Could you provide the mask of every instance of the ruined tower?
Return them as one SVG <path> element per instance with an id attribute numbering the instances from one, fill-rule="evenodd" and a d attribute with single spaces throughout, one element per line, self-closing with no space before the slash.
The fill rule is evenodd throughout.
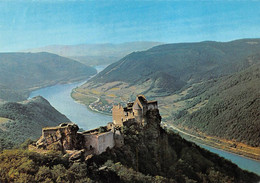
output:
<path id="1" fill-rule="evenodd" d="M 136 100 L 133 102 L 128 103 L 126 107 L 122 107 L 119 103 L 119 105 L 114 105 L 113 108 L 112 112 L 113 118 L 113 122 L 115 126 L 123 126 L 125 122 L 126 123 L 129 122 L 134 122 L 143 125 L 143 126 L 146 125 L 145 119 L 144 116 L 145 116 L 147 111 L 153 109 L 158 109 L 157 101 L 148 101 L 145 97 L 144 95 L 137 95 Z"/>

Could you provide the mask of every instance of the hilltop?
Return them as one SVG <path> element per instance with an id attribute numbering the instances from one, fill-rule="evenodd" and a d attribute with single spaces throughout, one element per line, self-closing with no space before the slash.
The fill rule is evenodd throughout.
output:
<path id="1" fill-rule="evenodd" d="M 95 69 L 84 65 L 74 60 L 59 56 L 54 54 L 42 52 L 43 53 L 0 53 L 0 98 L 7 101 L 19 101 L 23 100 L 27 98 L 29 92 L 40 87 L 42 87 L 64 82 L 71 82 L 80 80 L 85 79 L 92 75 L 96 73 Z"/>
<path id="2" fill-rule="evenodd" d="M 118 44 L 104 43 L 106 44 L 90 44 L 68 45 L 52 45 L 44 47 L 39 48 L 35 48 L 27 50 L 25 51 L 34 52 L 47 52 L 57 54 L 66 57 L 74 59 L 86 65 L 105 65 L 110 64 L 117 61 L 123 57 L 135 51 L 140 51 L 148 49 L 161 44 L 163 43 L 158 42 L 149 42 L 142 41 L 138 42 L 130 42 Z"/>
<path id="3" fill-rule="evenodd" d="M 22 103 L 9 102 L 0 105 L 0 150 L 7 148 L 11 148 L 18 145 L 22 143 L 29 138 L 33 140 L 39 138 L 41 134 L 41 130 L 43 127 L 56 125 L 62 122 L 68 122 L 70 121 L 67 117 L 60 113 L 54 108 L 50 104 L 47 100 L 39 96 L 22 102 Z"/>

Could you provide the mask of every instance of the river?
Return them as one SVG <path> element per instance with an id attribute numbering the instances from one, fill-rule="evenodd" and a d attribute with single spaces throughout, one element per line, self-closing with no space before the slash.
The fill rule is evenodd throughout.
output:
<path id="1" fill-rule="evenodd" d="M 100 126 L 103 126 L 107 124 L 107 122 L 112 122 L 112 117 L 107 115 L 90 111 L 87 107 L 74 101 L 71 97 L 71 90 L 85 83 L 88 80 L 69 84 L 60 84 L 53 86 L 40 89 L 32 92 L 29 98 L 36 96 L 42 96 L 48 100 L 50 104 L 63 114 L 64 114 L 73 122 L 77 124 L 81 128 L 85 130 L 96 128 Z M 198 144 L 202 147 L 223 157 L 230 160 L 241 168 L 250 171 L 254 172 L 260 175 L 260 162 L 237 155 L 224 151 L 204 145 Z M 106 67 L 104 66 L 98 66 L 94 68 L 99 72 Z"/>
<path id="2" fill-rule="evenodd" d="M 218 154 L 218 155 L 223 157 L 231 161 L 236 164 L 241 168 L 245 170 L 247 170 L 255 173 L 259 175 L 260 175 L 260 162 L 255 160 L 251 159 L 238 155 L 231 153 L 228 152 L 223 150 L 217 149 L 213 147 L 208 146 L 201 144 L 196 144 L 214 153 Z"/>
<path id="3" fill-rule="evenodd" d="M 89 110 L 83 105 L 78 103 L 71 98 L 71 91 L 78 86 L 84 84 L 87 80 L 83 81 L 69 84 L 59 84 L 52 86 L 33 91 L 30 95 L 29 98 L 31 98 L 37 96 L 41 96 L 48 100 L 52 106 L 58 110 L 60 112 L 68 117 L 72 122 L 76 123 L 79 127 L 85 129 L 83 130 L 87 130 L 95 128 L 106 125 L 108 122 L 112 122 L 112 117 L 110 116 L 95 112 Z M 99 72 L 106 67 L 104 66 L 98 66 L 94 68 L 96 68 L 98 72 Z"/>

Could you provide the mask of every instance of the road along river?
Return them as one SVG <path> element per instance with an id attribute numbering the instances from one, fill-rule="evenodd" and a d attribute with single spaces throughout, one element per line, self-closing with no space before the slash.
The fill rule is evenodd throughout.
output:
<path id="1" fill-rule="evenodd" d="M 106 125 L 108 122 L 112 122 L 112 117 L 104 114 L 93 112 L 83 105 L 74 101 L 71 97 L 71 90 L 85 83 L 87 81 L 82 81 L 84 82 L 80 82 L 68 84 L 61 84 L 36 90 L 31 93 L 29 98 L 36 96 L 42 96 L 48 100 L 51 104 L 54 107 L 63 114 L 67 116 L 71 121 L 79 125 L 79 127 L 85 130 L 96 128 L 100 126 Z M 223 157 L 230 160 L 241 168 L 247 170 L 254 172 L 260 175 L 260 162 L 227 152 L 204 145 L 198 144 L 202 147 Z M 95 68 L 99 71 L 105 68 L 103 66 L 99 66 Z"/>

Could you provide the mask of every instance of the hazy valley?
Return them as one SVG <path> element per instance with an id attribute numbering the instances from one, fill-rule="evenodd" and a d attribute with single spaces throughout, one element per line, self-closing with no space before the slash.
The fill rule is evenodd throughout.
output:
<path id="1" fill-rule="evenodd" d="M 126 55 L 132 53 L 130 52 L 139 51 L 143 51 L 158 45 L 162 44 L 164 43 L 156 42 L 145 42 L 139 41 L 141 42 L 132 42 L 117 44 L 113 44 L 109 43 L 105 44 L 91 44 L 69 45 L 52 45 L 40 48 L 36 48 L 27 50 L 24 51 L 29 52 L 34 52 L 32 53 L 41 52 L 47 52 L 74 59 L 84 64 L 89 66 L 102 65 L 107 65 L 117 61 Z"/>

